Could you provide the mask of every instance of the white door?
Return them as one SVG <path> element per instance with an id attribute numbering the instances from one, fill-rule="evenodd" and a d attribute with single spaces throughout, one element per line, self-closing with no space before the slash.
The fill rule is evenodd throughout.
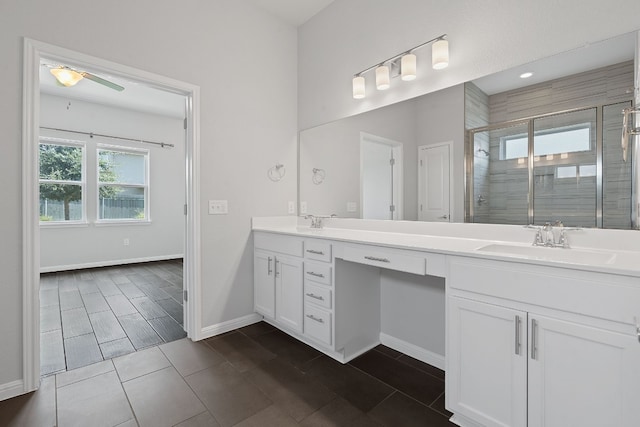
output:
<path id="1" fill-rule="evenodd" d="M 403 186 L 402 179 L 402 144 L 394 141 L 368 134 L 361 134 L 361 202 L 363 219 L 402 219 L 402 190 Z"/>
<path id="2" fill-rule="evenodd" d="M 446 396 L 449 409 L 459 415 L 467 417 L 487 427 L 525 427 L 527 422 L 527 388 L 526 313 L 502 307 L 455 297 L 448 297 L 449 336 L 447 376 L 447 392 Z"/>
<path id="3" fill-rule="evenodd" d="M 274 274 L 275 258 L 273 254 L 257 250 L 254 252 L 254 305 L 255 311 L 271 319 L 275 319 L 275 278 Z"/>
<path id="4" fill-rule="evenodd" d="M 640 393 L 640 344 L 635 334 L 625 335 L 601 329 L 537 315 L 530 314 L 529 328 L 530 346 L 534 347 L 533 353 L 529 350 L 529 427 L 598 427 L 605 426 L 628 427 L 640 425 L 640 403 L 636 400 Z"/>
<path id="5" fill-rule="evenodd" d="M 302 334 L 303 326 L 303 264 L 301 259 L 283 256 L 277 256 L 275 261 L 276 291 L 276 321 L 286 327 Z"/>
<path id="6" fill-rule="evenodd" d="M 419 213 L 418 218 L 422 221 L 434 221 L 447 222 L 451 220 L 450 203 L 450 157 L 451 143 L 445 143 L 436 145 L 419 147 Z"/>

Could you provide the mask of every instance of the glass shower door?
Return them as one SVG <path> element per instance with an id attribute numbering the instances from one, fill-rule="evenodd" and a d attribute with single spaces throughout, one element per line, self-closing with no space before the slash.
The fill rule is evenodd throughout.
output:
<path id="1" fill-rule="evenodd" d="M 542 118 L 534 120 L 533 163 L 533 224 L 552 223 L 560 219 L 565 226 L 596 227 L 597 159 L 596 108 L 584 110 Z"/>

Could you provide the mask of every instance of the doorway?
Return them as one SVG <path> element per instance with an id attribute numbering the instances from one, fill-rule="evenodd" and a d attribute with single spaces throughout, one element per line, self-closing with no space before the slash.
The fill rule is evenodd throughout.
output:
<path id="1" fill-rule="evenodd" d="M 39 306 L 41 237 L 40 233 L 39 166 L 38 157 L 40 130 L 40 85 L 39 74 L 43 58 L 77 66 L 110 75 L 117 76 L 132 82 L 183 96 L 186 100 L 184 124 L 185 142 L 184 158 L 185 162 L 184 238 L 184 271 L 175 266 L 166 270 L 175 276 L 181 274 L 184 285 L 184 329 L 190 338 L 197 340 L 201 338 L 198 301 L 200 293 L 199 264 L 199 216 L 197 212 L 198 200 L 199 102 L 199 87 L 147 72 L 29 39 L 25 39 L 24 50 L 23 135 L 23 209 L 25 220 L 23 224 L 24 247 L 23 256 L 23 339 L 24 392 L 38 389 L 40 374 L 40 326 Z"/>
<path id="2" fill-rule="evenodd" d="M 361 198 L 362 214 L 362 219 L 384 219 L 399 220 L 403 219 L 403 143 L 378 136 L 361 132 L 360 155 Z"/>
<path id="3" fill-rule="evenodd" d="M 451 156 L 452 142 L 451 142 L 418 147 L 419 154 L 418 163 L 419 177 L 418 220 L 423 221 L 450 222 L 451 218 L 450 192 L 451 174 L 452 169 L 451 160 Z"/>

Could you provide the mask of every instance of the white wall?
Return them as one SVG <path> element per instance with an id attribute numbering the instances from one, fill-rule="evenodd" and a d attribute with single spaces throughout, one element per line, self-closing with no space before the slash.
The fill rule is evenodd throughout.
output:
<path id="1" fill-rule="evenodd" d="M 149 170 L 150 174 L 149 201 L 151 223 L 136 225 L 96 226 L 97 209 L 95 196 L 87 199 L 86 207 L 88 226 L 70 227 L 52 227 L 46 224 L 41 228 L 40 255 L 41 271 L 57 271 L 73 268 L 91 267 L 135 260 L 158 259 L 182 256 L 184 243 L 184 221 L 183 206 L 185 198 L 185 142 L 183 119 L 149 114 L 49 95 L 41 94 L 40 119 L 41 126 L 119 136 L 175 144 L 174 148 L 162 148 L 158 146 L 63 132 L 42 130 L 41 135 L 86 142 L 87 166 L 96 164 L 96 144 L 104 144 L 149 150 Z M 87 193 L 95 194 L 96 178 L 95 168 L 87 170 Z M 125 238 L 129 239 L 129 246 L 122 245 Z"/>
<path id="2" fill-rule="evenodd" d="M 528 0 L 524 1 L 498 0 L 480 1 L 472 0 L 452 1 L 398 0 L 394 1 L 342 0 L 335 2 L 300 27 L 298 32 L 299 80 L 299 128 L 303 129 L 455 85 L 545 57 L 634 30 L 639 29 L 640 1 L 623 0 L 613 3 L 600 0 Z M 448 34 L 450 45 L 450 67 L 436 72 L 430 66 L 430 46 L 418 51 L 418 78 L 412 82 L 398 82 L 387 91 L 379 92 L 373 86 L 373 73 L 367 73 L 367 98 L 354 101 L 351 92 L 351 79 L 354 74 L 385 59 L 444 33 Z"/>
<path id="3" fill-rule="evenodd" d="M 360 133 L 363 132 L 403 143 L 404 169 L 404 219 L 415 219 L 417 215 L 416 201 L 417 193 L 417 152 L 415 130 L 415 114 L 413 102 L 406 102 L 302 131 L 300 135 L 300 200 L 307 202 L 309 214 L 336 214 L 340 217 L 349 217 L 362 218 L 360 202 Z M 324 183 L 317 185 L 312 182 L 312 168 L 324 169 L 326 173 Z M 347 202 L 357 202 L 357 212 L 347 212 Z"/>
<path id="4" fill-rule="evenodd" d="M 464 85 L 458 85 L 416 99 L 416 125 L 417 145 L 431 145 L 444 142 L 452 141 L 452 159 L 453 165 L 452 169 L 453 180 L 450 184 L 451 192 L 450 196 L 452 209 L 451 216 L 451 222 L 463 222 L 464 218 L 464 143 L 465 139 L 464 118 Z"/>
<path id="5" fill-rule="evenodd" d="M 22 104 L 22 37 L 28 37 L 197 85 L 201 87 L 201 221 L 203 290 L 202 297 L 202 322 L 205 327 L 253 313 L 251 216 L 286 215 L 287 201 L 296 199 L 296 29 L 238 0 L 187 0 L 179 2 L 164 0 L 139 0 L 96 9 L 93 2 L 69 0 L 63 5 L 41 0 L 2 1 L 0 8 L 0 44 L 4 73 L 0 93 L 0 127 L 3 131 L 3 152 L 0 158 L 0 197 L 2 204 L 0 227 L 0 262 L 2 297 L 0 301 L 0 386 L 22 378 L 22 232 L 21 200 L 22 163 L 21 148 Z M 208 199 L 229 199 L 229 216 L 207 216 Z M 278 161 L 287 167 L 286 177 L 276 184 L 268 180 L 266 171 Z"/>
<path id="6" fill-rule="evenodd" d="M 451 198 L 453 207 L 452 220 L 461 223 L 464 218 L 464 85 L 458 85 L 413 99 L 304 130 L 300 134 L 300 199 L 307 202 L 309 213 L 336 214 L 340 217 L 352 217 L 361 218 L 361 205 L 355 213 L 346 212 L 346 201 L 360 201 L 360 132 L 365 132 L 404 143 L 404 220 L 417 220 L 418 173 L 417 168 L 418 146 L 453 141 L 453 177 Z M 318 186 L 312 183 L 312 171 L 313 167 L 325 169 L 326 175 L 325 181 Z"/>

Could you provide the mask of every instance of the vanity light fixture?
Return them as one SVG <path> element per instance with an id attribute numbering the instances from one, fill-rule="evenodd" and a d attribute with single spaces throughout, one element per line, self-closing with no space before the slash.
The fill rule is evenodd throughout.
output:
<path id="1" fill-rule="evenodd" d="M 364 74 L 375 69 L 376 83 L 377 90 L 385 90 L 389 88 L 391 77 L 397 77 L 396 70 L 400 70 L 398 73 L 403 81 L 410 81 L 416 79 L 417 75 L 417 58 L 414 52 L 418 49 L 432 43 L 432 65 L 433 69 L 439 70 L 447 67 L 449 63 L 449 51 L 448 42 L 446 39 L 447 35 L 445 34 L 430 40 L 401 53 L 365 69 L 354 75 L 352 82 L 352 93 L 354 99 L 361 99 L 365 97 L 365 79 Z"/>

